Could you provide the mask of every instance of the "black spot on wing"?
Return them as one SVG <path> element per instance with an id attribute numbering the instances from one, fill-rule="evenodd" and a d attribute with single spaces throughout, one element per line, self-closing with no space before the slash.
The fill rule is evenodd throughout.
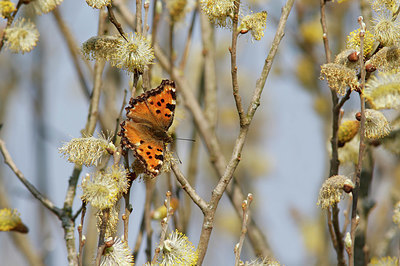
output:
<path id="1" fill-rule="evenodd" d="M 155 158 L 162 161 L 164 157 L 162 156 L 164 155 L 159 154 L 161 155 L 155 155 Z"/>
<path id="2" fill-rule="evenodd" d="M 168 103 L 166 104 L 166 108 L 170 110 L 172 113 L 175 109 L 175 105 Z"/>

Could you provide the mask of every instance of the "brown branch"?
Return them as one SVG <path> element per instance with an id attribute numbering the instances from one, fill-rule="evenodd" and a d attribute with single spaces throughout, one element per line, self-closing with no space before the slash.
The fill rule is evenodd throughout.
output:
<path id="1" fill-rule="evenodd" d="M 330 208 L 328 208 L 327 211 L 328 229 L 332 242 L 332 243 L 336 251 L 338 246 L 338 240 L 337 242 L 336 236 L 333 225 L 332 220 L 332 213 Z"/>
<path id="2" fill-rule="evenodd" d="M 182 72 L 183 71 L 186 65 L 187 57 L 188 59 L 189 48 L 191 44 L 192 36 L 195 22 L 198 11 L 197 7 L 193 12 L 193 16 L 192 17 L 190 26 L 188 32 L 187 39 L 185 45 L 184 52 L 182 53 L 182 57 L 179 68 Z"/>
<path id="3" fill-rule="evenodd" d="M 78 261 L 78 265 L 81 266 L 83 265 L 83 248 L 85 244 L 85 239 L 83 239 L 83 229 L 84 219 L 86 212 L 86 204 L 83 200 L 82 202 L 82 206 L 81 221 L 80 225 L 78 226 L 79 240 L 79 246 Z"/>
<path id="4" fill-rule="evenodd" d="M 232 82 L 233 94 L 235 101 L 240 121 L 240 126 L 243 126 L 245 123 L 244 110 L 242 105 L 242 101 L 239 92 L 239 88 L 237 70 L 238 70 L 236 62 L 237 50 L 237 39 L 239 34 L 238 27 L 238 19 L 240 3 L 240 0 L 236 1 L 235 2 L 235 8 L 233 16 L 233 20 L 232 39 L 231 46 L 229 50 L 231 54 L 231 72 Z"/>
<path id="5" fill-rule="evenodd" d="M 185 177 L 176 164 L 172 161 L 171 162 L 171 167 L 178 181 L 181 185 L 182 189 L 186 192 L 193 201 L 200 209 L 204 213 L 205 213 L 208 207 L 207 202 L 198 195 L 195 190 L 189 183 Z"/>
<path id="6" fill-rule="evenodd" d="M 145 217 L 143 214 L 141 224 L 136 241 L 132 254 L 136 261 L 138 260 L 138 256 L 141 245 L 143 241 L 143 233 L 145 229 Z"/>
<path id="7" fill-rule="evenodd" d="M 356 169 L 356 174 L 354 182 L 355 186 L 352 192 L 353 194 L 353 201 L 351 219 L 351 233 L 352 244 L 350 256 L 349 261 L 349 265 L 352 266 L 354 265 L 354 255 L 355 237 L 355 233 L 357 225 L 357 211 L 358 195 L 360 187 L 360 180 L 362 168 L 362 163 L 366 145 L 365 142 L 365 120 L 366 122 L 365 113 L 365 100 L 363 92 L 365 85 L 366 70 L 365 70 L 363 50 L 364 46 L 365 25 L 363 22 L 363 18 L 359 16 L 358 21 L 361 27 L 360 34 L 360 67 L 361 71 L 360 90 L 360 105 L 361 110 L 360 129 L 359 133 L 360 139 L 359 148 L 358 161 Z"/>
<path id="8" fill-rule="evenodd" d="M 145 199 L 144 214 L 146 234 L 146 244 L 147 244 L 145 252 L 147 257 L 147 261 L 151 261 L 152 243 L 153 230 L 151 224 L 151 204 L 154 192 L 155 186 L 155 179 L 151 179 L 146 182 L 146 194 Z"/>
<path id="9" fill-rule="evenodd" d="M 102 244 L 104 245 L 99 246 L 97 250 L 97 253 L 95 261 L 95 265 L 98 266 L 99 266 L 101 261 L 101 257 L 106 247 L 106 244 Z"/>
<path id="10" fill-rule="evenodd" d="M 107 7 L 108 14 L 108 18 L 110 22 L 114 25 L 122 37 L 128 42 L 127 38 L 126 40 L 126 35 L 122 28 L 121 23 L 119 23 L 114 14 L 111 6 L 109 4 Z"/>
<path id="11" fill-rule="evenodd" d="M 235 247 L 234 251 L 235 253 L 235 266 L 239 266 L 240 264 L 240 256 L 243 245 L 247 231 L 247 226 L 249 218 L 249 208 L 252 201 L 253 197 L 251 193 L 249 193 L 246 200 L 243 201 L 242 206 L 243 212 L 241 233 L 239 241 Z"/>
<path id="12" fill-rule="evenodd" d="M 161 225 L 162 225 L 161 232 L 160 241 L 158 247 L 156 248 L 154 256 L 151 264 L 156 264 L 156 262 L 160 254 L 161 249 L 163 246 L 165 238 L 166 238 L 168 226 L 168 223 L 173 212 L 173 210 L 170 205 L 172 192 L 168 191 L 167 190 L 165 204 L 167 211 L 167 215 L 163 220 L 162 218 Z"/>
<path id="13" fill-rule="evenodd" d="M 102 216 L 101 217 L 101 224 L 99 230 L 99 234 L 98 247 L 101 247 L 106 242 L 105 237 L 106 230 L 108 221 L 110 216 L 110 209 L 108 208 L 101 211 Z"/>
<path id="14" fill-rule="evenodd" d="M 64 214 L 62 221 L 64 230 L 64 236 L 66 243 L 68 255 L 68 260 L 70 264 L 77 265 L 78 263 L 75 244 L 75 238 L 74 234 L 75 228 L 74 222 L 72 219 L 72 209 L 73 203 L 76 193 L 76 189 L 78 181 L 82 168 L 82 166 L 75 164 L 72 174 L 70 178 L 64 202 L 63 210 Z M 96 61 L 94 69 L 94 82 L 92 96 L 89 108 L 88 120 L 87 121 L 85 127 L 82 131 L 84 135 L 88 136 L 93 135 L 98 118 L 98 112 L 100 96 L 101 80 L 102 73 L 104 66 L 104 62 Z M 106 14 L 102 11 L 99 12 L 99 27 L 98 31 L 99 35 L 103 35 L 105 24 L 105 18 Z"/>
<path id="15" fill-rule="evenodd" d="M 53 14 L 60 31 L 65 39 L 68 49 L 72 58 L 75 70 L 76 70 L 81 87 L 86 97 L 90 99 L 90 92 L 81 67 L 79 63 L 79 58 L 83 54 L 81 54 L 70 30 L 63 20 L 60 12 L 58 8 L 55 8 L 52 13 Z M 83 60 L 86 64 L 87 69 L 93 74 L 93 69 L 87 62 L 87 60 Z"/>
<path id="16" fill-rule="evenodd" d="M 320 8 L 321 20 L 321 24 L 323 32 L 323 40 L 325 52 L 326 60 L 327 64 L 331 62 L 331 52 L 329 46 L 328 32 L 327 28 L 326 19 L 326 12 L 325 10 L 326 0 L 320 0 Z"/>
<path id="17" fill-rule="evenodd" d="M 125 212 L 122 216 L 122 217 L 124 224 L 124 241 L 128 241 L 128 236 L 129 222 L 129 218 L 132 211 L 132 208 L 130 204 L 130 194 L 131 184 L 128 188 L 128 189 L 127 193 L 124 194 L 125 208 Z"/>
<path id="18" fill-rule="evenodd" d="M 191 143 L 189 155 L 189 159 L 186 176 L 187 176 L 187 180 L 189 184 L 195 184 L 199 166 L 198 157 L 199 159 L 199 152 L 200 142 L 197 136 L 198 136 L 197 132 L 193 124 L 192 134 L 191 139 L 196 140 Z M 188 225 L 190 220 L 192 207 L 192 202 L 190 196 L 186 195 L 183 200 L 183 206 L 179 207 L 179 212 L 182 218 L 182 232 L 187 232 Z"/>
<path id="19" fill-rule="evenodd" d="M 204 115 L 208 122 L 210 127 L 209 131 L 214 132 L 216 126 L 217 120 L 216 114 L 218 113 L 217 96 L 217 81 L 215 60 L 216 54 L 213 26 L 210 22 L 207 15 L 202 12 L 200 14 L 200 22 L 202 37 L 202 52 L 204 60 L 203 70 L 204 74 Z"/>
<path id="20" fill-rule="evenodd" d="M 5 143 L 1 138 L 0 141 L 0 150 L 3 156 L 5 164 L 7 164 L 17 177 L 22 183 L 31 193 L 34 197 L 40 201 L 43 205 L 45 207 L 48 209 L 58 217 L 61 218 L 62 214 L 62 210 L 55 206 L 53 202 L 51 202 L 48 198 L 41 194 L 41 192 L 37 190 L 35 186 L 34 186 L 29 182 L 18 168 L 12 159 L 12 158 L 7 149 Z"/>
<path id="21" fill-rule="evenodd" d="M 332 110 L 332 136 L 330 141 L 332 150 L 331 158 L 330 163 L 330 172 L 329 176 L 333 176 L 338 174 L 339 166 L 340 162 L 338 158 L 338 132 L 339 124 L 340 108 L 348 98 L 350 94 L 349 90 L 342 100 L 339 104 L 337 94 L 335 90 L 331 89 L 331 96 L 333 105 Z M 339 210 L 336 204 L 332 208 L 332 213 L 327 212 L 328 226 L 334 246 L 337 255 L 338 265 L 343 265 L 345 264 L 344 260 L 343 249 L 344 246 L 343 239 L 339 226 Z M 320 0 L 321 25 L 323 33 L 323 40 L 325 52 L 326 60 L 327 64 L 331 62 L 331 52 L 329 46 L 328 32 L 326 20 L 326 0 Z M 332 231 L 332 226 L 334 231 L 335 235 L 333 238 Z"/>
<path id="22" fill-rule="evenodd" d="M 142 35 L 142 0 L 136 0 L 136 32 L 138 35 Z"/>
<path id="23" fill-rule="evenodd" d="M 284 30 L 289 13 L 294 2 L 293 0 L 289 0 L 283 9 L 275 37 L 270 51 L 264 65 L 260 78 L 257 83 L 252 100 L 247 113 L 248 122 L 245 126 L 241 127 L 239 135 L 236 141 L 230 162 L 226 166 L 225 158 L 220 153 L 219 144 L 214 134 L 208 129 L 210 128 L 197 101 L 189 89 L 189 85 L 180 74 L 177 69 L 173 69 L 171 75 L 178 85 L 178 88 L 184 98 L 186 107 L 192 112 L 197 126 L 206 144 L 210 157 L 214 159 L 213 164 L 221 178 L 218 183 L 212 194 L 212 198 L 209 204 L 210 208 L 206 213 L 204 218 L 201 236 L 198 247 L 199 253 L 199 257 L 198 264 L 201 264 L 206 253 L 212 229 L 213 221 L 216 209 L 218 205 L 219 201 L 231 180 L 234 172 L 240 160 L 240 155 L 249 127 L 250 122 L 259 104 L 259 100 L 268 75 L 279 44 L 284 34 Z M 165 70 L 169 70 L 168 60 L 159 47 L 155 44 L 155 53 L 161 65 Z"/>

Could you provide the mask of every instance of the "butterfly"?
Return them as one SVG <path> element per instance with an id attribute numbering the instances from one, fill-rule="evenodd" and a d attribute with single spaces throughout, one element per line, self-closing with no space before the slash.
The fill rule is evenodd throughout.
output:
<path id="1" fill-rule="evenodd" d="M 163 80 L 159 86 L 142 94 L 135 98 L 130 98 L 129 106 L 125 108 L 127 119 L 121 123 L 121 130 L 119 134 L 121 138 L 122 147 L 132 149 L 136 158 L 141 162 L 144 167 L 145 173 L 154 177 L 158 175 L 163 164 L 166 145 L 173 141 L 167 132 L 173 121 L 176 102 L 176 91 L 174 81 L 168 80 Z"/>

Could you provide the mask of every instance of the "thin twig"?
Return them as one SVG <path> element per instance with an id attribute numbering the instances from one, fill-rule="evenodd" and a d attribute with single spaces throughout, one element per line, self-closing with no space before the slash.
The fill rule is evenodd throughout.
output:
<path id="1" fill-rule="evenodd" d="M 189 155 L 189 159 L 186 176 L 187 176 L 187 180 L 189 184 L 195 184 L 199 165 L 198 159 L 199 157 L 199 153 L 200 141 L 196 141 L 198 135 L 193 121 L 193 125 L 191 139 L 195 140 L 191 144 Z M 181 214 L 182 220 L 182 232 L 187 232 L 189 222 L 191 215 L 192 205 L 192 201 L 189 195 L 184 197 L 183 204 L 179 209 L 179 213 Z"/>
<path id="2" fill-rule="evenodd" d="M 171 168 L 173 171 L 178 181 L 181 185 L 183 190 L 188 194 L 195 204 L 199 206 L 199 207 L 203 212 L 204 213 L 206 211 L 207 207 L 207 202 L 198 195 L 194 189 L 189 183 L 183 174 L 175 163 L 176 162 L 171 161 Z"/>
<path id="3" fill-rule="evenodd" d="M 242 101 L 239 93 L 239 89 L 238 80 L 236 60 L 237 48 L 237 39 L 239 34 L 238 25 L 238 19 L 240 3 L 240 0 L 238 0 L 233 3 L 235 3 L 235 7 L 233 21 L 232 39 L 231 46 L 229 50 L 231 54 L 231 73 L 233 93 L 240 121 L 240 126 L 244 125 L 245 124 L 244 117 L 244 110 L 242 105 Z"/>
<path id="4" fill-rule="evenodd" d="M 142 35 L 142 0 L 136 0 L 136 32 L 138 35 Z"/>
<path id="5" fill-rule="evenodd" d="M 209 131 L 214 132 L 216 127 L 217 119 L 216 113 L 218 113 L 217 94 L 217 75 L 215 57 L 216 59 L 216 49 L 214 33 L 214 26 L 209 20 L 208 16 L 202 12 L 200 12 L 200 21 L 202 40 L 202 54 L 204 59 L 203 72 L 204 81 L 201 84 L 204 89 L 204 110 L 203 110 L 205 118 L 208 120 L 209 126 Z"/>
<path id="6" fill-rule="evenodd" d="M 359 133 L 360 139 L 358 159 L 356 170 L 356 174 L 354 182 L 355 186 L 353 190 L 353 201 L 351 219 L 351 233 L 352 245 L 349 262 L 350 266 L 354 266 L 354 255 L 355 237 L 355 233 L 357 225 L 357 212 L 358 194 L 360 186 L 360 180 L 362 168 L 362 162 L 366 146 L 365 141 L 365 99 L 363 93 L 365 84 L 366 70 L 365 72 L 364 58 L 363 51 L 364 47 L 365 25 L 361 16 L 358 19 L 361 28 L 360 33 L 360 67 L 361 71 L 360 90 L 360 100 L 361 110 L 360 129 Z"/>
<path id="7" fill-rule="evenodd" d="M 240 155 L 249 127 L 250 122 L 254 115 L 260 103 L 260 98 L 280 42 L 283 37 L 287 19 L 295 0 L 288 0 L 283 9 L 276 33 L 259 79 L 258 78 L 252 100 L 247 111 L 248 123 L 245 127 L 242 127 L 238 136 L 230 162 L 227 165 L 224 157 L 220 152 L 218 141 L 213 133 L 209 131 L 209 126 L 197 101 L 194 97 L 190 90 L 190 86 L 179 73 L 177 69 L 173 69 L 171 75 L 177 83 L 184 100 L 187 107 L 192 113 L 195 119 L 196 124 L 205 142 L 211 158 L 214 158 L 213 163 L 220 177 L 218 184 L 214 190 L 212 196 L 209 206 L 213 206 L 207 212 L 204 218 L 201 236 L 198 246 L 199 254 L 198 264 L 202 263 L 205 255 L 213 226 L 212 226 L 215 213 L 219 201 L 231 180 L 234 172 L 240 160 Z M 159 47 L 155 45 L 155 53 L 162 67 L 168 71 L 170 68 L 166 57 Z M 267 246 L 265 242 L 259 242 L 260 245 Z M 266 240 L 257 238 L 258 241 L 264 241 Z M 252 242 L 254 248 L 256 242 Z"/>
<path id="8" fill-rule="evenodd" d="M 132 207 L 130 203 L 130 194 L 131 184 L 128 188 L 128 189 L 127 193 L 124 194 L 125 206 L 125 212 L 122 217 L 124 224 L 124 241 L 128 241 L 128 236 L 129 222 L 129 218 L 132 211 Z"/>
<path id="9" fill-rule="evenodd" d="M 331 62 L 331 52 L 329 46 L 328 32 L 327 28 L 326 19 L 326 12 L 325 10 L 326 0 L 320 0 L 320 8 L 321 20 L 321 24 L 323 32 L 323 40 L 325 52 L 326 60 L 327 64 Z"/>
<path id="10" fill-rule="evenodd" d="M 344 222 L 342 229 L 342 235 L 344 235 L 347 229 L 347 227 L 350 223 L 350 217 L 352 205 L 353 197 L 352 193 L 349 193 L 349 196 L 348 205 L 345 211 L 344 210 L 344 215 L 345 219 Z"/>
<path id="11" fill-rule="evenodd" d="M 78 46 L 68 26 L 64 21 L 58 8 L 56 8 L 52 13 L 56 21 L 60 31 L 65 39 L 69 51 L 73 61 L 75 70 L 76 70 L 81 87 L 85 95 L 89 99 L 90 97 L 90 91 L 84 76 L 83 71 L 80 65 L 79 60 L 83 55 L 79 52 Z M 86 68 L 93 74 L 93 68 L 89 65 L 87 60 L 83 60 L 86 64 Z"/>
<path id="12" fill-rule="evenodd" d="M 141 35 L 146 36 L 147 36 L 147 35 L 149 28 L 148 22 L 149 6 L 149 2 L 147 1 L 145 1 L 144 6 L 145 13 L 144 16 L 143 31 L 142 30 L 143 34 Z"/>
<path id="13" fill-rule="evenodd" d="M 74 222 L 72 219 L 72 208 L 76 193 L 76 189 L 78 181 L 82 168 L 82 166 L 75 164 L 72 175 L 70 177 L 66 195 L 65 197 L 63 210 L 66 217 L 63 217 L 63 227 L 65 232 L 64 236 L 66 243 L 69 263 L 74 265 L 78 264 L 75 243 L 75 228 Z M 88 118 L 85 127 L 83 130 L 83 135 L 90 136 L 94 133 L 95 128 L 98 118 L 98 112 L 100 96 L 101 80 L 102 73 L 104 66 L 104 62 L 96 61 L 94 69 L 94 82 L 92 96 L 90 104 Z M 98 34 L 102 35 L 104 31 L 105 13 L 102 11 L 99 12 L 99 23 Z"/>
<path id="14" fill-rule="evenodd" d="M 145 252 L 147 257 L 147 261 L 151 261 L 152 243 L 153 230 L 151 224 L 151 204 L 154 192 L 155 184 L 155 179 L 151 179 L 146 182 L 146 194 L 145 198 L 144 215 L 145 222 L 146 236 L 146 244 L 147 244 Z"/>
<path id="15" fill-rule="evenodd" d="M 242 206 L 243 212 L 241 233 L 239 241 L 235 247 L 234 252 L 235 250 L 235 266 L 239 266 L 240 264 L 240 256 L 243 245 L 247 231 L 247 227 L 249 218 L 249 208 L 253 199 L 253 194 L 249 193 L 246 200 L 243 201 Z"/>
<path id="16" fill-rule="evenodd" d="M 108 17 L 109 21 L 114 25 L 122 37 L 128 42 L 127 38 L 126 40 L 126 35 L 122 28 L 121 23 L 119 23 L 114 14 L 112 9 L 111 5 L 107 5 Z"/>
<path id="17" fill-rule="evenodd" d="M 58 217 L 61 218 L 62 216 L 62 210 L 55 206 L 53 202 L 43 195 L 37 190 L 35 186 L 34 186 L 29 182 L 18 168 L 12 159 L 12 158 L 7 149 L 5 143 L 1 138 L 0 140 L 0 150 L 3 156 L 5 164 L 7 164 L 17 177 L 23 184 L 31 193 L 34 197 L 40 201 L 43 205 L 45 207 L 48 209 Z"/>
<path id="18" fill-rule="evenodd" d="M 97 250 L 97 253 L 95 263 L 96 266 L 99 266 L 101 261 L 101 257 L 106 247 L 106 244 L 102 244 L 104 245 L 99 246 Z"/>
<path id="19" fill-rule="evenodd" d="M 347 93 L 345 97 L 343 97 L 341 102 L 338 105 L 338 98 L 337 94 L 335 90 L 331 89 L 331 96 L 333 105 L 332 112 L 332 130 L 331 145 L 332 151 L 330 163 L 330 176 L 338 175 L 338 171 L 340 162 L 338 158 L 338 137 L 337 135 L 339 126 L 339 122 L 340 108 L 349 97 L 351 91 Z M 331 236 L 336 252 L 338 263 L 340 265 L 344 265 L 343 246 L 343 241 L 339 225 L 339 216 L 338 218 L 339 211 L 337 205 L 333 205 L 332 208 L 332 212 L 327 212 L 328 226 Z M 329 63 L 331 62 L 331 51 L 329 47 L 328 31 L 327 27 L 326 18 L 326 0 L 320 0 L 320 5 L 321 23 L 323 34 L 323 40 L 325 52 L 326 62 Z M 335 234 L 334 238 L 332 232 L 332 226 Z"/>
<path id="20" fill-rule="evenodd" d="M 132 254 L 136 261 L 138 260 L 139 251 L 142 243 L 143 241 L 143 236 L 145 228 L 145 217 L 143 214 L 141 224 L 136 241 Z"/>
<path id="21" fill-rule="evenodd" d="M 82 202 L 82 208 L 81 222 L 79 226 L 78 225 L 79 241 L 79 246 L 78 261 L 78 265 L 81 266 L 83 265 L 83 248 L 85 244 L 85 239 L 83 239 L 83 229 L 84 219 L 86 212 L 86 204 L 83 200 Z"/>
<path id="22" fill-rule="evenodd" d="M 343 106 L 346 101 L 350 98 L 350 93 L 351 95 L 352 90 L 353 89 L 349 88 L 346 93 L 341 99 L 337 105 L 336 104 L 335 109 L 339 111 Z"/>
<path id="23" fill-rule="evenodd" d="M 180 70 L 183 71 L 186 65 L 186 61 L 188 56 L 190 46 L 192 38 L 193 31 L 197 13 L 198 13 L 198 9 L 196 7 L 193 12 L 193 13 L 190 26 L 188 32 L 187 39 L 185 45 L 184 51 L 182 54 L 182 58 L 179 67 Z"/>
<path id="24" fill-rule="evenodd" d="M 151 85 L 150 78 L 150 69 L 148 65 L 147 64 L 144 68 L 142 76 L 143 86 L 145 91 L 149 89 Z M 142 35 L 146 37 L 147 39 L 147 36 L 149 28 L 148 22 L 149 6 L 149 1 L 145 1 L 144 6 L 145 13 L 144 14 L 143 33 Z"/>
<path id="25" fill-rule="evenodd" d="M 337 241 L 333 225 L 332 220 L 332 215 L 331 210 L 329 207 L 327 210 L 328 229 L 328 230 L 334 247 L 336 251 L 338 246 L 338 241 Z"/>
<path id="26" fill-rule="evenodd" d="M 162 248 L 167 234 L 168 224 L 169 221 L 173 210 L 170 205 L 171 201 L 171 197 L 172 193 L 169 191 L 167 191 L 166 196 L 165 205 L 167 209 L 167 215 L 163 220 L 162 218 L 161 225 L 162 226 L 161 231 L 160 242 L 157 248 L 156 248 L 154 256 L 152 260 L 152 265 L 155 264 L 160 254 L 160 252 Z"/>

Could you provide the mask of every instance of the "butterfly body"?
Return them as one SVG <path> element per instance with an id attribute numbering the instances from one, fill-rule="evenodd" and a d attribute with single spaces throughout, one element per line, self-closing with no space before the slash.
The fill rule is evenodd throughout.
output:
<path id="1" fill-rule="evenodd" d="M 133 150 L 135 156 L 143 165 L 146 173 L 154 177 L 158 175 L 164 161 L 164 154 L 167 143 L 173 141 L 167 132 L 173 121 L 176 99 L 175 82 L 168 80 L 163 80 L 158 87 L 142 94 L 135 98 L 130 99 L 129 106 L 125 108 L 127 112 L 127 120 L 121 123 L 121 129 L 120 133 L 122 146 Z"/>

